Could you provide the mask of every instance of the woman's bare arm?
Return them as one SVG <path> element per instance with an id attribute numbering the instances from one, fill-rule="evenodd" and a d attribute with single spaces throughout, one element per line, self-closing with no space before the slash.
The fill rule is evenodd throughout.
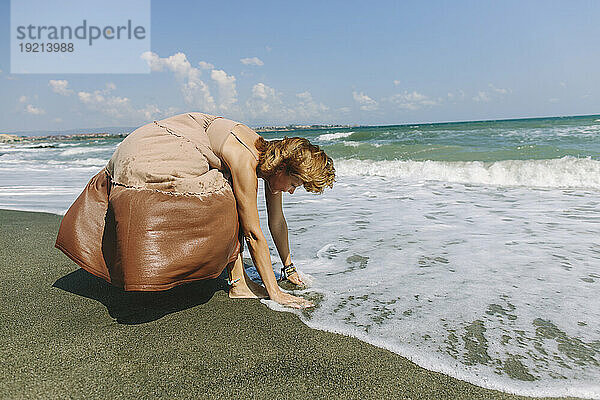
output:
<path id="1" fill-rule="evenodd" d="M 257 178 L 251 160 L 239 160 L 230 165 L 233 181 L 233 189 L 236 199 L 238 212 L 241 224 L 241 228 L 248 244 L 253 261 L 270 297 L 276 296 L 280 290 L 277 284 L 273 271 L 267 242 L 260 226 L 257 205 Z"/>
<path id="2" fill-rule="evenodd" d="M 265 196 L 267 208 L 269 229 L 281 259 L 283 265 L 289 265 L 291 262 L 291 257 L 289 248 L 288 229 L 287 223 L 283 212 L 282 201 L 282 193 L 280 192 L 275 194 L 271 193 L 265 186 Z"/>
<path id="3" fill-rule="evenodd" d="M 269 228 L 282 262 L 284 266 L 288 266 L 292 263 L 289 245 L 288 226 L 283 212 L 282 199 L 282 192 L 272 194 L 265 186 L 265 195 L 267 207 Z M 287 276 L 289 281 L 297 285 L 303 285 L 304 283 L 297 272 L 294 272 Z"/>
<path id="4" fill-rule="evenodd" d="M 255 170 L 256 162 L 244 148 L 242 152 L 228 149 L 224 146 L 222 153 L 230 169 L 233 180 L 233 190 L 236 198 L 237 208 L 242 230 L 250 251 L 251 257 L 271 299 L 279 303 L 300 307 L 305 307 L 313 305 L 305 299 L 291 295 L 282 291 L 277 284 L 273 270 L 267 242 L 260 226 L 257 204 L 257 188 L 258 184 Z"/>

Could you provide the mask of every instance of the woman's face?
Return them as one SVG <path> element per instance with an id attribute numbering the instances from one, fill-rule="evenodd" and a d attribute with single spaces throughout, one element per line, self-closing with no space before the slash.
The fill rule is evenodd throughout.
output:
<path id="1" fill-rule="evenodd" d="M 270 177 L 267 181 L 271 193 L 276 194 L 280 192 L 287 192 L 293 194 L 296 188 L 302 185 L 303 183 L 299 178 L 291 176 L 284 171 L 281 171 L 276 174 Z"/>

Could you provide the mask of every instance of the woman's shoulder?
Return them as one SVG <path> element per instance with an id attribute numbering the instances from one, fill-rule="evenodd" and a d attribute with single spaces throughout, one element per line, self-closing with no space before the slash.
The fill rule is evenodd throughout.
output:
<path id="1" fill-rule="evenodd" d="M 244 124 L 238 124 L 231 129 L 231 133 L 224 142 L 221 153 L 227 164 L 231 167 L 241 165 L 255 169 L 258 164 L 259 154 L 255 144 L 260 135 L 255 132 Z"/>

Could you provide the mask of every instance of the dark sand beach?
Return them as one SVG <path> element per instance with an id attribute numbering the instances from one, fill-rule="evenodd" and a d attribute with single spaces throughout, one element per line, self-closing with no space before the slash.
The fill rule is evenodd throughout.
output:
<path id="1" fill-rule="evenodd" d="M 160 293 L 121 292 L 80 269 L 53 246 L 61 216 L 49 214 L 0 210 L 0 256 L 2 324 L 0 398 L 164 398 L 307 399 L 311 398 L 478 399 L 511 399 L 524 398 L 481 388 L 419 367 L 401 356 L 348 337 L 309 329 L 294 314 L 273 312 L 256 300 L 228 300 L 224 278 L 190 284 Z"/>

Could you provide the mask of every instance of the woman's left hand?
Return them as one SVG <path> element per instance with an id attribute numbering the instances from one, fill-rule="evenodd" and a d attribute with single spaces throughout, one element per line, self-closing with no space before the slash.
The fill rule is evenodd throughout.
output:
<path id="1" fill-rule="evenodd" d="M 307 308 L 314 307 L 314 304 L 310 301 L 301 297 L 291 295 L 291 294 L 282 291 L 278 291 L 274 294 L 270 295 L 270 299 L 282 305 L 287 306 L 293 308 L 302 309 Z"/>
<path id="2" fill-rule="evenodd" d="M 287 279 L 292 283 L 298 286 L 303 286 L 306 284 L 302 280 L 297 272 L 294 272 L 288 276 Z"/>

